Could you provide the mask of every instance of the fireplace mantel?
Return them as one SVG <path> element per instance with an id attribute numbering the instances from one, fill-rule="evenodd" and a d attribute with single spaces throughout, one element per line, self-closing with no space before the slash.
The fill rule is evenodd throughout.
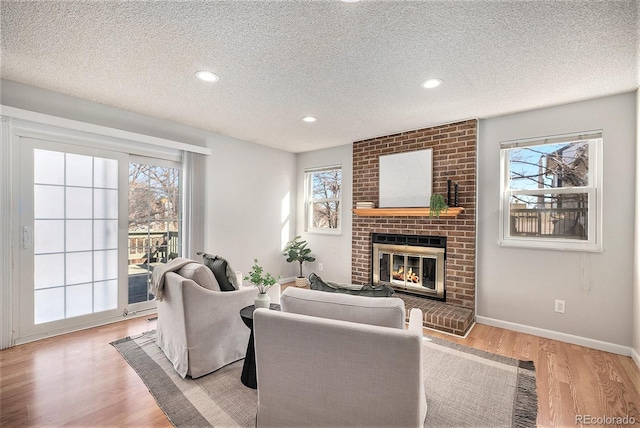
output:
<path id="1" fill-rule="evenodd" d="M 427 208 L 377 208 L 353 209 L 353 211 L 357 216 L 370 217 L 384 217 L 407 216 L 414 217 L 418 216 L 423 217 L 428 217 L 430 214 L 430 208 L 426 207 Z M 460 207 L 450 207 L 445 212 L 441 212 L 440 215 L 434 218 L 455 218 L 464 212 L 464 208 Z"/>

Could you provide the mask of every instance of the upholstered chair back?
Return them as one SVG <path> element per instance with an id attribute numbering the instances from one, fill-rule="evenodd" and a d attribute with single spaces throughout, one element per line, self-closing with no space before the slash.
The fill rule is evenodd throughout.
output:
<path id="1" fill-rule="evenodd" d="M 388 297 L 367 297 L 325 292 L 292 287 L 288 287 L 281 295 L 280 302 L 282 312 L 292 313 L 379 326 L 404 329 L 406 315 L 404 302 L 400 298 Z"/>

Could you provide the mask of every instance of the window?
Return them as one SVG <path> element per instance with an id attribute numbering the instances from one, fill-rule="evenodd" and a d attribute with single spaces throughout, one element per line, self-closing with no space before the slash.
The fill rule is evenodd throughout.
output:
<path id="1" fill-rule="evenodd" d="M 307 230 L 314 232 L 340 233 L 341 223 L 341 199 L 342 171 L 340 166 L 329 167 L 314 169 L 305 171 L 305 195 L 307 215 Z"/>
<path id="2" fill-rule="evenodd" d="M 602 136 L 600 132 L 590 132 L 584 135 L 559 136 L 543 139 L 501 143 L 501 194 L 500 245 L 583 251 L 601 251 L 601 169 Z"/>

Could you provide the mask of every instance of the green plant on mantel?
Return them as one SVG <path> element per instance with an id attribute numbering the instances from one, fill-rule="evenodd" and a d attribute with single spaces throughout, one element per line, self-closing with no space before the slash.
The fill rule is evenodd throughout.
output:
<path id="1" fill-rule="evenodd" d="M 446 212 L 448 210 L 448 206 L 445 202 L 445 200 L 443 196 L 439 194 L 432 194 L 430 198 L 430 208 L 429 217 L 439 217 L 442 212 Z"/>

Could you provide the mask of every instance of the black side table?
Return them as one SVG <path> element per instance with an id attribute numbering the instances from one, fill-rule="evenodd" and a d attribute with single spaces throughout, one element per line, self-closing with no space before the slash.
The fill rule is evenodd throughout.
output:
<path id="1" fill-rule="evenodd" d="M 257 381 L 255 359 L 254 337 L 253 326 L 253 314 L 256 308 L 252 305 L 241 309 L 240 314 L 245 325 L 250 328 L 251 332 L 247 347 L 246 355 L 243 367 L 241 378 L 242 383 L 246 386 L 257 390 Z M 270 304 L 269 310 L 280 310 L 280 304 Z"/>

